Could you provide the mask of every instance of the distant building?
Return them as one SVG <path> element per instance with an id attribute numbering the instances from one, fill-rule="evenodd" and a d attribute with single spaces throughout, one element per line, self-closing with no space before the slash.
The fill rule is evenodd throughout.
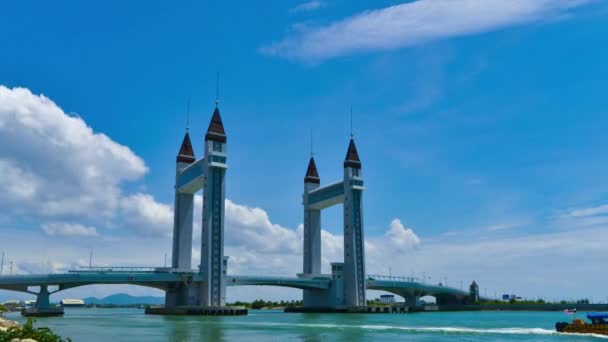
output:
<path id="1" fill-rule="evenodd" d="M 387 294 L 385 295 L 381 295 L 380 297 L 380 301 L 381 303 L 390 304 L 395 303 L 395 299 L 394 295 L 391 295 Z"/>
<path id="2" fill-rule="evenodd" d="M 36 304 L 36 300 L 26 300 L 22 301 L 22 306 L 26 308 L 30 308 L 34 306 Z"/>
<path id="3" fill-rule="evenodd" d="M 64 307 L 81 307 L 85 306 L 85 302 L 81 299 L 62 299 L 60 303 L 61 306 Z"/>

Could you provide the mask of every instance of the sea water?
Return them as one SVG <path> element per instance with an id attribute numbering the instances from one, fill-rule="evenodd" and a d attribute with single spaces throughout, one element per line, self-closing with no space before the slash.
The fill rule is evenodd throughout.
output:
<path id="1" fill-rule="evenodd" d="M 145 315 L 143 309 L 66 308 L 64 317 L 38 318 L 36 325 L 49 327 L 63 337 L 70 337 L 74 342 L 129 341 L 316 341 L 372 341 L 395 340 L 422 341 L 601 341 L 608 336 L 592 335 L 562 334 L 555 331 L 554 326 L 556 321 L 569 321 L 572 317 L 561 312 L 498 311 L 486 312 L 434 312 L 403 314 L 305 314 L 266 310 L 250 310 L 248 316 L 199 317 L 187 316 L 155 316 Z M 7 316 L 21 322 L 25 321 L 16 312 Z M 577 313 L 581 318 L 585 313 Z"/>

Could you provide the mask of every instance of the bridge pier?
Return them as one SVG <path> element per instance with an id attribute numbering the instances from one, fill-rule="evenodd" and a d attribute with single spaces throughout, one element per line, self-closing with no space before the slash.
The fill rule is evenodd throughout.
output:
<path id="1" fill-rule="evenodd" d="M 187 305 L 189 304 L 188 299 L 189 301 L 189 287 L 181 283 L 175 284 L 169 284 L 167 289 L 165 292 L 165 307 L 173 307 Z"/>
<path id="2" fill-rule="evenodd" d="M 405 306 L 412 308 L 418 306 L 418 301 L 420 297 L 415 295 L 409 295 L 411 296 L 404 297 L 405 301 Z"/>
<path id="3" fill-rule="evenodd" d="M 40 289 L 38 293 L 27 291 L 28 292 L 36 295 L 37 298 L 35 306 L 31 308 L 24 308 L 21 313 L 24 317 L 39 317 L 60 316 L 64 314 L 63 308 L 61 307 L 51 306 L 50 301 L 50 295 L 55 292 L 60 291 L 49 292 L 48 285 L 40 285 Z"/>
<path id="4" fill-rule="evenodd" d="M 48 286 L 47 285 L 44 285 L 40 286 L 40 292 L 37 294 L 36 307 L 40 309 L 46 309 L 50 307 L 50 294 L 48 290 Z"/>

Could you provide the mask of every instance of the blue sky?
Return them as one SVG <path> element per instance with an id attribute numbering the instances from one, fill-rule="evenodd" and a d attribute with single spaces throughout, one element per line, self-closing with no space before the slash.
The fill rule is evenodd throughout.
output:
<path id="1" fill-rule="evenodd" d="M 18 272 L 58 271 L 83 263 L 92 247 L 100 264 L 133 263 L 158 265 L 169 248 L 170 214 L 173 199 L 174 159 L 184 133 L 188 97 L 191 102 L 191 134 L 198 154 L 214 106 L 216 73 L 220 73 L 220 108 L 228 136 L 229 160 L 227 195 L 233 206 L 233 225 L 227 226 L 235 272 L 285 273 L 301 267 L 298 227 L 302 222 L 301 195 L 313 129 L 315 156 L 322 184 L 340 180 L 349 134 L 349 107 L 353 107 L 354 131 L 366 181 L 365 228 L 369 242 L 368 271 L 376 273 L 427 273 L 468 283 L 472 278 L 496 291 L 559 297 L 594 296 L 596 300 L 606 300 L 603 290 L 584 283 L 608 279 L 591 271 L 606 262 L 600 242 L 607 241 L 608 183 L 603 181 L 608 167 L 604 146 L 608 145 L 605 84 L 608 75 L 606 43 L 608 7 L 602 1 L 566 0 L 508 1 L 504 0 L 328 1 L 209 2 L 183 2 L 171 5 L 158 1 L 110 2 L 11 2 L 0 5 L 0 85 L 5 86 L 0 101 L 0 187 L 0 227 L 8 236 L 0 246 L 19 266 Z M 340 257 L 341 208 L 332 208 L 323 218 L 323 227 L 329 235 L 324 257 L 328 262 Z M 557 270 L 537 271 L 571 261 L 576 265 L 591 261 L 566 280 Z M 41 255 L 29 255 L 16 248 L 23 242 L 40 246 Z M 12 180 L 32 180 L 27 197 Z M 252 244 L 239 229 L 268 238 Z M 81 118 L 82 127 L 62 126 L 66 118 Z M 386 244 L 397 259 L 375 253 Z M 59 114 L 40 98 L 41 93 L 57 105 Z M 146 258 L 145 245 L 154 246 L 154 259 Z M 90 176 L 67 176 L 79 169 L 89 171 Z M 542 290 L 547 281 L 556 283 L 554 290 Z M 88 132 L 106 134 L 110 143 Z M 274 260 L 265 270 L 259 260 Z M 129 251 L 116 257 L 122 243 Z M 25 204 L 41 199 L 41 207 Z M 243 290 L 233 297 L 253 295 Z M 288 247 L 266 246 L 284 242 Z"/>

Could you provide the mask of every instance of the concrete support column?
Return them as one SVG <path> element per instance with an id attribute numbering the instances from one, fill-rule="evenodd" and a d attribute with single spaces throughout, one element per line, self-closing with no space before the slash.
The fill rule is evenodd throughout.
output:
<path id="1" fill-rule="evenodd" d="M 405 298 L 405 305 L 411 308 L 416 307 L 419 299 L 419 297 L 415 295 L 410 295 L 406 297 Z"/>
<path id="2" fill-rule="evenodd" d="M 41 284 L 39 293 L 35 296 L 37 296 L 36 304 L 36 308 L 41 309 L 46 309 L 50 308 L 50 294 L 48 290 L 48 286 L 46 285 L 42 285 Z"/>
<path id="3" fill-rule="evenodd" d="M 304 217 L 304 242 L 303 255 L 304 259 L 303 264 L 303 274 L 312 274 L 316 275 L 321 274 L 321 210 L 316 210 L 308 209 L 305 204 Z"/>
<path id="4" fill-rule="evenodd" d="M 191 270 L 192 249 L 193 227 L 193 216 L 194 194 L 185 194 L 176 192 L 175 197 L 174 222 L 173 239 L 172 264 L 172 268 L 183 270 Z"/>

